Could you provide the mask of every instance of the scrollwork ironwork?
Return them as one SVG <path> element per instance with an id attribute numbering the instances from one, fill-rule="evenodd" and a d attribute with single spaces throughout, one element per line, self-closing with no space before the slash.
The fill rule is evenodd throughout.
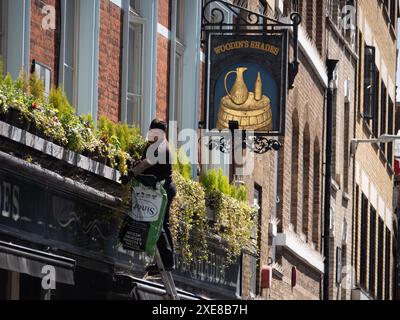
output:
<path id="1" fill-rule="evenodd" d="M 241 6 L 221 0 L 210 0 L 204 2 L 202 11 L 203 25 L 204 30 L 213 29 L 217 26 L 229 26 L 235 29 L 251 26 L 255 27 L 256 26 L 272 28 L 279 27 L 291 27 L 295 23 L 299 24 L 301 22 L 291 17 L 293 24 L 286 23 L 272 18 L 260 13 L 255 12 Z M 225 16 L 224 10 L 221 8 L 223 8 L 237 18 L 236 22 L 229 23 Z M 215 16 L 215 12 L 218 12 L 222 17 L 217 21 L 211 21 L 209 18 Z M 296 16 L 296 13 L 291 14 Z M 219 7 L 212 7 L 217 6 Z"/>
<path id="2" fill-rule="evenodd" d="M 212 139 L 208 142 L 208 146 L 209 150 L 218 150 L 223 153 L 230 153 L 232 150 L 231 143 L 230 145 L 230 140 L 225 138 L 226 137 L 219 137 L 221 138 L 216 138 Z"/>
<path id="3" fill-rule="evenodd" d="M 266 34 L 276 32 L 285 28 L 292 28 L 293 32 L 293 61 L 289 63 L 289 88 L 293 89 L 293 84 L 299 70 L 298 51 L 298 28 L 302 20 L 301 15 L 297 12 L 292 12 L 288 19 L 280 21 L 260 13 L 255 12 L 241 6 L 222 0 L 203 0 L 202 17 L 202 43 L 207 44 L 209 34 L 227 34 L 238 33 L 242 34 L 248 32 L 252 34 Z M 229 13 L 237 19 L 228 19 L 226 15 Z M 213 21 L 212 17 L 218 19 Z"/>
<path id="4" fill-rule="evenodd" d="M 254 146 L 250 147 L 254 153 L 259 154 L 263 154 L 270 151 L 275 150 L 273 151 L 278 151 L 281 149 L 282 145 L 279 141 L 271 139 L 269 139 L 266 137 L 254 137 L 253 144 L 253 145 Z"/>
<path id="5" fill-rule="evenodd" d="M 243 138 L 241 144 L 235 142 L 235 145 L 242 146 L 243 150 L 247 148 L 251 151 L 257 154 L 264 154 L 270 151 L 278 151 L 282 148 L 282 144 L 278 141 L 264 136 L 258 136 L 252 137 Z M 218 150 L 223 153 L 232 153 L 232 143 L 231 139 L 227 139 L 226 137 L 221 137 L 219 138 L 215 138 L 210 140 L 207 145 L 210 150 Z"/>

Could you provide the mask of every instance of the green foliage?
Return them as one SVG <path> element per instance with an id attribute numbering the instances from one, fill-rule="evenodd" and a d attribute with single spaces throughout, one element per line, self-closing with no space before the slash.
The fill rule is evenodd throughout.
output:
<path id="1" fill-rule="evenodd" d="M 113 136 L 115 132 L 115 124 L 103 115 L 101 115 L 98 122 L 98 128 L 99 130 L 107 140 L 111 139 L 111 136 Z"/>
<path id="2" fill-rule="evenodd" d="M 192 180 L 185 178 L 177 172 L 174 172 L 173 178 L 177 188 L 178 192 L 171 206 L 170 217 L 171 230 L 174 242 L 178 250 L 185 261 L 190 262 L 194 259 L 203 260 L 207 260 L 207 241 L 206 237 L 209 233 L 207 221 L 207 214 L 204 188 L 200 184 Z"/>
<path id="3" fill-rule="evenodd" d="M 251 227 L 253 222 L 252 218 L 254 210 L 245 202 L 240 201 L 226 195 L 219 191 L 215 191 L 208 195 L 212 201 L 216 216 L 216 222 L 212 230 L 216 234 L 218 234 L 226 245 L 224 248 L 227 256 L 228 264 L 234 262 L 236 257 L 240 254 L 241 250 L 249 243 L 251 236 Z"/>
<path id="4" fill-rule="evenodd" d="M 202 172 L 200 176 L 200 182 L 204 187 L 207 193 L 212 193 L 210 192 L 218 191 L 225 195 L 236 199 L 237 200 L 246 202 L 248 199 L 248 194 L 246 186 L 241 186 L 237 187 L 233 184 L 230 185 L 228 177 L 224 176 L 222 169 L 219 169 L 218 172 L 214 169 L 212 169 L 206 172 Z"/>
<path id="5" fill-rule="evenodd" d="M 91 114 L 86 114 L 88 115 L 81 115 L 80 117 L 81 121 L 86 128 L 93 130 L 95 130 L 95 125 Z"/>
<path id="6" fill-rule="evenodd" d="M 54 106 L 55 108 L 59 110 L 60 114 L 67 114 L 71 116 L 75 115 L 75 111 L 73 107 L 69 103 L 64 91 L 61 87 L 57 87 L 59 88 L 52 88 L 49 95 L 48 102 Z"/>
<path id="7" fill-rule="evenodd" d="M 30 75 L 29 82 L 30 92 L 33 97 L 42 101 L 44 100 L 44 91 L 45 93 L 44 85 L 43 81 L 38 78 L 36 74 L 37 73 L 34 73 Z"/>
<path id="8" fill-rule="evenodd" d="M 19 75 L 14 84 L 16 89 L 20 90 L 28 95 L 30 95 L 35 99 L 39 100 L 43 102 L 44 100 L 44 83 L 37 77 L 36 73 L 30 74 L 26 72 L 26 71 L 22 69 L 19 74 Z"/>
<path id="9" fill-rule="evenodd" d="M 67 144 L 67 138 L 65 130 L 63 125 L 60 121 L 59 117 L 57 116 L 58 112 L 52 105 L 40 105 L 32 111 L 33 116 L 32 118 L 35 122 L 37 127 L 44 135 L 48 137 L 54 141 L 59 143 L 63 145 Z"/>
<path id="10" fill-rule="evenodd" d="M 83 122 L 76 115 L 75 110 L 70 104 L 62 88 L 58 87 L 59 88 L 52 88 L 49 96 L 48 100 L 51 105 L 58 110 L 58 116 L 63 127 L 64 128 L 67 139 L 66 147 L 71 150 L 79 153 L 86 149 L 86 143 L 84 135 L 85 127 Z"/>
<path id="11" fill-rule="evenodd" d="M 239 186 L 236 190 L 235 197 L 236 199 L 243 202 L 247 202 L 248 200 L 248 191 L 246 187 L 247 186 Z"/>
<path id="12" fill-rule="evenodd" d="M 219 169 L 218 172 L 217 176 L 218 178 L 218 190 L 224 194 L 226 195 L 230 195 L 231 192 L 229 183 L 229 179 L 223 173 L 222 169 Z"/>
<path id="13" fill-rule="evenodd" d="M 192 177 L 192 167 L 190 163 L 190 159 L 186 156 L 185 152 L 180 148 L 175 153 L 175 161 L 173 165 L 174 170 L 178 172 L 186 179 L 191 179 Z"/>
<path id="14" fill-rule="evenodd" d="M 109 125 L 107 130 L 110 131 L 112 130 L 114 132 L 113 136 L 117 137 L 118 141 L 119 141 L 121 150 L 128 153 L 136 160 L 140 159 L 146 147 L 146 143 L 145 139 L 141 136 L 140 129 L 136 127 L 130 127 L 125 123 L 116 125 L 114 127 Z"/>
<path id="15" fill-rule="evenodd" d="M 14 83 L 9 73 L 3 80 L 0 76 L 0 113 L 6 113 L 9 108 L 16 108 L 27 119 L 34 122 L 43 135 L 73 151 L 95 157 L 99 161 L 106 158 L 106 163 L 113 167 L 120 170 L 123 175 L 127 173 L 128 165 L 133 159 L 139 160 L 146 144 L 138 128 L 131 128 L 124 124 L 115 124 L 104 117 L 100 119 L 98 128 L 96 130 L 92 117 L 89 115 L 78 117 L 75 110 L 69 102 L 62 88 L 53 88 L 50 93 L 48 99 L 45 99 L 43 83 L 34 75 L 28 75 L 22 70 L 18 78 Z"/>
<path id="16" fill-rule="evenodd" d="M 102 143 L 102 148 L 104 153 L 109 155 L 110 161 L 114 158 L 115 162 L 112 163 L 112 167 L 118 165 L 123 168 L 122 172 L 127 172 L 127 167 L 121 163 L 123 162 L 140 160 L 146 146 L 146 140 L 141 136 L 139 128 L 135 127 L 129 127 L 126 123 L 122 124 L 116 124 L 105 117 L 101 116 L 98 122 L 98 127 L 99 137 Z"/>
<path id="17" fill-rule="evenodd" d="M 138 127 L 129 127 L 128 135 L 129 136 L 125 138 L 126 142 L 126 149 L 125 151 L 130 154 L 130 155 L 134 161 L 142 159 L 141 158 L 142 154 L 143 154 L 147 144 L 146 140 L 142 137 L 140 130 Z"/>
<path id="18" fill-rule="evenodd" d="M 184 260 L 190 262 L 193 258 L 200 259 L 207 259 L 207 242 L 204 237 L 207 235 L 216 234 L 220 236 L 224 244 L 228 264 L 232 263 L 246 244 L 250 242 L 253 209 L 247 203 L 224 194 L 216 188 L 218 185 L 218 174 L 214 169 L 202 175 L 203 182 L 199 183 L 186 179 L 176 171 L 174 173 L 174 181 L 177 185 L 178 193 L 171 207 L 171 212 L 170 221 L 175 242 Z M 216 219 L 215 224 L 211 227 L 207 225 L 207 207 L 216 212 Z M 235 188 L 235 192 L 239 192 L 240 188 Z M 207 191 L 207 186 L 210 191 Z"/>
<path id="19" fill-rule="evenodd" d="M 3 84 L 4 86 L 9 88 L 13 86 L 13 81 L 12 77 L 10 73 L 7 73 L 7 74 L 3 82 Z"/>
<path id="20" fill-rule="evenodd" d="M 23 68 L 21 71 L 20 69 L 19 75 L 15 82 L 15 88 L 27 94 L 30 94 L 30 90 L 29 75 Z"/>
<path id="21" fill-rule="evenodd" d="M 202 172 L 200 176 L 200 181 L 203 185 L 208 193 L 213 191 L 218 190 L 218 176 L 215 170 L 213 169 L 207 172 Z"/>

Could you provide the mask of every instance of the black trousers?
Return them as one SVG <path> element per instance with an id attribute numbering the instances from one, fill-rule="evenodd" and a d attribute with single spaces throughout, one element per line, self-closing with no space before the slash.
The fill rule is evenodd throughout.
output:
<path id="1" fill-rule="evenodd" d="M 164 186 L 165 191 L 166 190 L 168 198 L 165 216 L 164 219 L 163 228 L 159 239 L 157 245 L 162 260 L 165 268 L 172 268 L 174 265 L 174 249 L 172 237 L 170 229 L 169 221 L 170 209 L 172 202 L 177 192 L 176 187 L 173 183 L 168 185 Z"/>

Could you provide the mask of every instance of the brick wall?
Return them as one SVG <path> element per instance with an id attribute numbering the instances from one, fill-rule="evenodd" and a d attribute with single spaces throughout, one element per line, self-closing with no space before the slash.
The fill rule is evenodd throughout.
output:
<path id="1" fill-rule="evenodd" d="M 99 102 L 98 115 L 104 115 L 112 121 L 117 122 L 120 120 L 121 91 L 122 63 L 122 56 L 123 28 L 123 11 L 109 0 L 101 0 L 100 24 L 99 67 Z"/>
<path id="2" fill-rule="evenodd" d="M 168 115 L 169 93 L 169 79 L 170 71 L 169 73 L 170 65 L 170 41 L 162 36 L 163 35 L 158 34 L 157 47 L 157 85 L 156 89 L 157 93 L 157 108 L 156 114 L 157 118 L 165 121 L 168 120 Z"/>
<path id="3" fill-rule="evenodd" d="M 322 199 L 321 181 L 316 182 L 313 178 L 322 176 L 322 154 L 316 149 L 321 143 L 321 137 L 323 137 L 323 125 L 322 121 L 324 109 L 324 90 L 322 85 L 316 78 L 313 71 L 306 58 L 300 53 L 301 66 L 295 82 L 295 90 L 289 90 L 286 119 L 286 133 L 284 139 L 284 147 L 279 153 L 278 197 L 280 201 L 278 205 L 279 231 L 284 232 L 289 229 L 289 223 L 296 221 L 298 234 L 302 233 L 303 215 L 303 202 L 311 200 L 305 196 L 312 191 L 313 197 Z M 287 295 L 285 299 L 319 299 L 320 280 L 310 268 L 306 268 L 302 262 L 296 257 L 288 258 L 288 252 L 282 249 L 277 257 L 284 268 L 284 277 L 290 279 L 290 263 L 299 269 L 299 276 L 302 280 L 299 284 L 296 293 L 291 293 L 283 280 L 276 280 L 282 287 L 276 290 L 276 296 L 272 295 L 275 299 L 280 299 L 279 291 L 284 291 Z M 313 238 L 321 238 L 319 226 L 317 226 L 317 233 L 318 237 L 314 236 L 312 231 L 314 227 L 312 222 L 317 221 L 320 214 L 320 208 L 315 208 L 308 202 L 308 224 L 306 237 L 311 246 Z M 304 161 L 303 156 L 305 148 L 310 150 L 308 162 L 314 165 L 314 154 L 321 158 L 315 163 L 319 163 L 318 174 L 314 173 L 314 167 L 307 177 L 308 189 L 303 187 L 303 169 Z M 298 159 L 298 175 L 292 179 L 292 163 Z M 298 119 L 298 130 L 293 131 L 292 121 L 294 113 Z M 304 138 L 305 129 L 308 125 L 310 134 L 309 140 Z M 298 187 L 296 194 L 291 192 L 295 182 Z M 312 189 L 315 183 L 320 187 L 316 190 Z M 298 135 L 298 139 L 293 139 L 293 134 Z M 292 151 L 298 149 L 297 156 Z M 292 207 L 296 197 L 296 207 Z M 297 147 L 292 145 L 293 141 L 297 143 Z M 308 146 L 304 146 L 304 142 L 309 142 Z"/>
<path id="4" fill-rule="evenodd" d="M 341 36 L 334 23 L 328 22 L 327 24 L 326 35 L 328 43 L 326 50 L 327 58 L 339 60 L 337 67 L 338 77 L 338 87 L 336 90 L 336 96 L 333 119 L 334 134 L 333 139 L 334 147 L 332 151 L 334 161 L 333 165 L 334 179 L 340 188 L 331 193 L 331 205 L 334 210 L 334 233 L 331 239 L 330 262 L 330 295 L 331 299 L 350 299 L 350 290 L 341 290 L 336 284 L 336 248 L 339 247 L 344 251 L 342 264 L 345 265 L 345 260 L 351 266 L 351 246 L 352 240 L 351 233 L 352 219 L 353 215 L 352 200 L 353 170 L 354 164 L 353 160 L 350 156 L 350 140 L 354 133 L 354 125 L 356 108 L 357 104 L 356 85 L 357 59 L 355 54 Z M 344 245 L 342 241 L 342 231 L 344 220 L 347 224 L 347 241 Z M 349 90 L 350 94 L 348 103 L 345 99 L 345 81 L 349 81 Z M 345 138 L 345 132 L 349 135 Z"/>
<path id="5" fill-rule="evenodd" d="M 378 53 L 376 63 L 382 77 L 388 82 L 390 78 L 394 83 L 396 80 L 396 40 L 392 31 L 381 2 L 361 0 L 359 3 L 359 19 L 358 23 L 361 39 L 360 43 L 363 44 L 365 39 L 371 41 L 371 36 Z M 393 194 L 393 176 L 388 164 L 377 146 L 366 144 L 358 147 L 356 155 L 356 161 L 360 170 L 356 174 L 359 180 L 360 192 L 365 191 L 364 185 L 371 189 L 372 184 L 376 189 L 376 192 L 382 199 L 388 209 L 393 212 L 392 204 Z M 369 138 L 371 134 L 371 129 L 367 122 L 361 117 L 361 113 L 358 111 L 356 125 L 356 136 L 361 139 Z M 356 270 L 356 282 L 358 285 L 360 278 L 360 243 L 354 246 L 353 256 L 353 260 L 357 262 L 355 266 Z M 363 47 L 359 47 L 360 67 L 359 87 L 363 88 L 363 65 L 364 67 Z M 360 220 L 361 214 L 361 202 L 359 197 L 357 215 L 358 223 L 355 227 L 355 232 L 358 236 L 361 232 Z M 379 270 L 377 267 L 375 274 L 369 274 L 369 263 L 367 263 L 367 284 L 370 277 L 374 277 L 373 281 L 377 281 Z M 384 242 L 382 247 L 378 247 L 378 239 L 376 239 L 374 250 L 378 252 L 387 250 Z M 390 288 L 392 284 L 393 264 L 389 275 L 383 272 L 383 279 L 390 276 Z M 360 90 L 360 107 L 364 104 L 363 90 Z M 385 217 L 385 223 L 390 225 L 393 223 L 391 217 Z M 369 183 L 361 182 L 360 176 L 368 177 Z M 370 231 L 370 218 L 368 214 L 368 237 L 369 239 Z M 367 254 L 367 261 L 369 261 L 370 251 L 368 247 Z M 386 68 L 388 73 L 381 72 Z M 378 214 L 380 206 L 378 203 Z M 393 255 L 390 260 L 393 262 Z M 379 89 L 379 98 L 381 93 Z M 385 282 L 383 286 L 385 289 Z"/>
<path id="6" fill-rule="evenodd" d="M 158 0 L 158 22 L 168 29 L 170 30 L 171 28 L 171 0 Z"/>
<path id="7" fill-rule="evenodd" d="M 34 58 L 37 63 L 43 64 L 51 69 L 51 83 L 55 88 L 58 84 L 60 46 L 59 45 L 59 30 L 58 26 L 60 22 L 60 0 L 45 0 L 44 2 L 34 1 L 31 2 L 31 21 L 30 50 L 31 48 L 30 57 L 31 62 Z M 42 27 L 42 21 L 46 14 L 42 14 L 42 9 L 45 5 L 54 6 L 56 10 L 56 30 L 44 30 Z"/>

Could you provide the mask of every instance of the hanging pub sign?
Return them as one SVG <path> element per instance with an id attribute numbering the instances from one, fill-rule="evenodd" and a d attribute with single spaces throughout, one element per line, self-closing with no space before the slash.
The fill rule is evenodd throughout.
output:
<path id="1" fill-rule="evenodd" d="M 225 35 L 211 35 L 209 39 L 208 52 L 208 109 L 208 129 L 228 130 L 230 121 L 237 121 L 240 130 L 254 131 L 256 135 L 280 136 L 284 134 L 284 128 L 288 73 L 287 75 L 288 57 L 288 37 L 286 31 L 282 30 L 273 34 L 251 35 L 247 34 Z"/>

